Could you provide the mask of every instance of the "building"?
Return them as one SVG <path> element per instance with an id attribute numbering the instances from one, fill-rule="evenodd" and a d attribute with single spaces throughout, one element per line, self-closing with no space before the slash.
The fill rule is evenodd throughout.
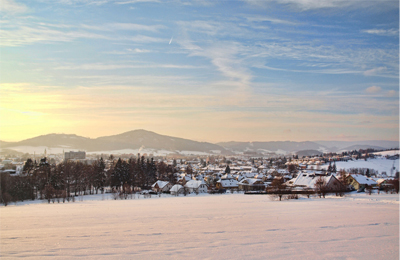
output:
<path id="1" fill-rule="evenodd" d="M 377 186 L 377 181 L 376 183 L 373 179 L 369 178 L 366 176 L 358 174 L 350 174 L 346 176 L 346 180 L 347 184 L 351 185 L 355 190 L 363 190 L 368 186 L 374 187 Z"/>
<path id="2" fill-rule="evenodd" d="M 64 153 L 64 157 L 65 161 L 70 160 L 82 160 L 86 159 L 86 152 L 84 151 L 77 151 L 79 152 L 69 151 L 71 152 L 66 152 Z"/>

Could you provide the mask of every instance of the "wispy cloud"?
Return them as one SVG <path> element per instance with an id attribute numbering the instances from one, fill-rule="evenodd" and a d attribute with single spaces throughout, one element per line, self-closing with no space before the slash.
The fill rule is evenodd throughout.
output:
<path id="1" fill-rule="evenodd" d="M 391 90 L 387 92 L 387 96 L 389 97 L 393 97 L 398 96 L 398 92 L 394 90 Z"/>
<path id="2" fill-rule="evenodd" d="M 367 93 L 374 94 L 381 92 L 382 88 L 377 86 L 372 86 L 366 89 L 366 91 Z"/>
<path id="3" fill-rule="evenodd" d="M 63 30 L 56 28 L 52 28 L 49 26 L 41 26 L 33 27 L 34 25 L 29 26 L 27 25 L 22 25 L 15 29 L 11 28 L 7 29 L 3 27 L 0 31 L 0 35 L 1 42 L 3 46 L 16 46 L 30 44 L 38 42 L 46 43 L 61 42 L 68 42 L 80 38 L 103 39 L 113 39 L 104 35 L 89 32 L 85 31 L 73 30 Z"/>
<path id="4" fill-rule="evenodd" d="M 366 76 L 372 76 L 385 71 L 387 70 L 387 67 L 378 67 L 376 68 L 375 68 L 365 71 L 364 74 Z"/>
<path id="5" fill-rule="evenodd" d="M 187 65 L 165 64 L 115 64 L 109 63 L 111 64 L 99 63 L 93 63 L 91 64 L 75 64 L 67 65 L 56 67 L 53 69 L 60 70 L 108 70 L 131 69 L 136 69 L 155 68 L 178 69 L 197 69 L 201 67 L 191 65 Z"/>
<path id="6" fill-rule="evenodd" d="M 386 0 L 380 1 L 370 1 L 348 0 L 320 0 L 316 1 L 312 0 L 268 0 L 264 1 L 254 0 L 243 0 L 252 5 L 258 6 L 262 6 L 266 7 L 272 3 L 275 3 L 287 6 L 297 10 L 304 11 L 322 9 L 329 9 L 336 8 L 334 9 L 344 8 L 348 8 L 350 7 L 355 9 L 364 8 L 368 8 L 374 6 L 378 8 L 392 8 L 398 6 L 397 1 Z"/>
<path id="7" fill-rule="evenodd" d="M 396 29 L 371 29 L 367 30 L 362 30 L 362 32 L 370 34 L 374 34 L 384 36 L 397 36 L 399 35 L 399 31 Z"/>
<path id="8" fill-rule="evenodd" d="M 26 5 L 19 3 L 18 3 L 13 0 L 0 0 L 0 11 L 1 13 L 10 14 L 19 14 L 27 12 L 29 9 Z"/>
<path id="9" fill-rule="evenodd" d="M 298 25 L 299 23 L 286 20 L 279 19 L 265 16 L 247 16 L 246 19 L 251 22 L 269 22 L 275 24 L 292 25 Z"/>
<path id="10" fill-rule="evenodd" d="M 139 34 L 128 37 L 123 34 L 115 34 L 115 30 L 122 30 L 145 31 L 152 33 L 156 33 L 166 27 L 162 25 L 145 25 L 129 23 L 112 23 L 101 26 L 86 25 L 76 26 L 69 24 L 65 24 L 34 22 L 28 20 L 24 20 L 17 23 L 6 23 L 0 30 L 0 38 L 3 46 L 15 46 L 24 45 L 41 42 L 47 44 L 57 42 L 69 42 L 78 39 L 97 39 L 115 41 L 133 41 L 139 43 L 153 43 L 169 41 L 166 39 Z M 147 52 L 147 51 L 139 48 L 131 49 L 131 52 Z"/>
<path id="11" fill-rule="evenodd" d="M 162 29 L 166 28 L 165 26 L 161 25 L 148 25 L 129 23 L 108 23 L 110 24 L 98 25 L 90 25 L 84 24 L 83 23 L 82 28 L 94 30 L 107 31 L 121 30 L 125 30 L 142 31 L 157 32 Z"/>
<path id="12" fill-rule="evenodd" d="M 154 51 L 146 49 L 134 48 L 135 49 L 128 48 L 128 49 L 121 51 L 112 51 L 104 52 L 102 53 L 109 54 L 121 55 L 132 54 L 149 53 L 154 52 Z"/>
<path id="13" fill-rule="evenodd" d="M 149 2 L 159 3 L 162 1 L 158 0 L 122 0 L 120 1 L 116 1 L 116 4 L 121 4 L 121 5 L 125 4 L 129 4 L 146 3 L 151 3 Z"/>

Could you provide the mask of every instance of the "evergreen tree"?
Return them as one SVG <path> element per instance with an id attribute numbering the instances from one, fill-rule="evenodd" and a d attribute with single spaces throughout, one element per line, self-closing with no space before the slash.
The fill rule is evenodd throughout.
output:
<path id="1" fill-rule="evenodd" d="M 329 174 L 332 172 L 332 166 L 330 161 L 329 163 L 328 170 L 327 170 Z"/>
<path id="2" fill-rule="evenodd" d="M 99 189 L 103 192 L 102 193 L 104 192 L 104 188 L 106 183 L 106 181 L 105 164 L 103 159 L 101 156 L 100 160 L 98 160 L 94 163 L 93 168 L 93 173 L 92 184 L 94 187 L 96 191 L 96 195 L 97 194 Z"/>
<path id="3" fill-rule="evenodd" d="M 334 163 L 332 167 L 332 172 L 335 173 L 337 172 L 337 170 L 335 162 Z"/>

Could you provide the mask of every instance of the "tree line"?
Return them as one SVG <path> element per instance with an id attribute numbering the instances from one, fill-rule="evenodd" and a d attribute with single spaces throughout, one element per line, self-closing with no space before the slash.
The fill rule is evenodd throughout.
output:
<path id="1" fill-rule="evenodd" d="M 111 157 L 110 167 L 106 169 L 106 162 L 101 158 L 95 161 L 91 164 L 87 164 L 83 162 L 67 160 L 57 164 L 48 164 L 46 157 L 37 162 L 28 158 L 23 168 L 22 174 L 18 176 L 11 176 L 7 173 L 1 173 L 0 200 L 5 206 L 10 202 L 29 200 L 42 199 L 63 201 L 73 199 L 74 196 L 92 194 L 104 193 L 106 188 L 109 187 L 114 191 L 121 192 L 132 192 L 143 189 L 150 189 L 152 184 L 158 180 L 170 181 L 174 185 L 176 181 L 174 174 L 176 171 L 174 167 L 163 162 L 156 162 L 151 158 L 146 158 L 143 156 L 124 160 L 120 158 L 117 160 Z"/>

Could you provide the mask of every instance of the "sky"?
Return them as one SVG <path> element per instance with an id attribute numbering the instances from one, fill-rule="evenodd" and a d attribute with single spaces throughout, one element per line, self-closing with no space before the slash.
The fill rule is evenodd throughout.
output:
<path id="1" fill-rule="evenodd" d="M 144 129 L 167 135 L 208 142 L 239 141 L 394 140 L 399 141 L 399 2 L 388 0 L 266 0 L 194 1 L 174 0 L 0 0 L 0 141 L 18 141 L 50 133 L 75 134 L 92 138 L 117 134 L 137 129 Z"/>

